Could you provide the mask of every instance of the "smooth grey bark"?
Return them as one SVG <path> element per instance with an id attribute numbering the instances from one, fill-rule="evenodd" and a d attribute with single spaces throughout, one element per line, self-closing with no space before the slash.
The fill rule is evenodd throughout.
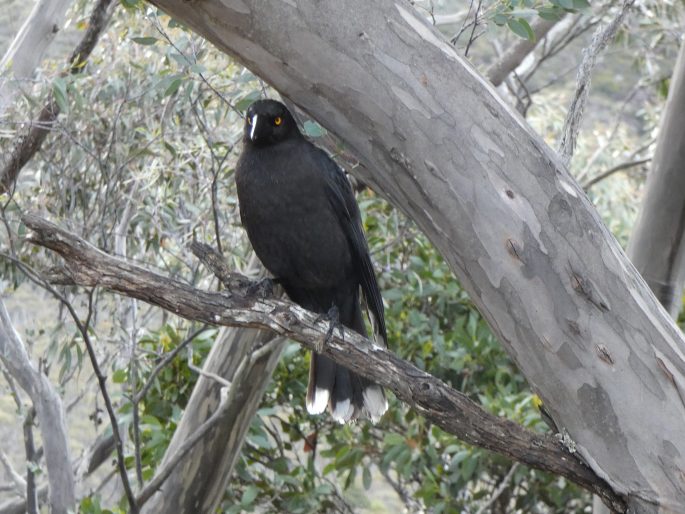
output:
<path id="1" fill-rule="evenodd" d="M 42 436 L 49 486 L 49 501 L 51 514 L 66 514 L 75 509 L 75 493 L 64 411 L 60 396 L 45 375 L 33 365 L 18 334 L 12 324 L 4 303 L 0 299 L 0 358 L 11 375 L 29 396 L 35 408 Z"/>
<path id="2" fill-rule="evenodd" d="M 274 334 L 253 329 L 231 328 L 223 329 L 214 344 L 203 368 L 205 372 L 216 374 L 232 382 L 231 387 L 237 388 L 235 401 L 224 410 L 222 417 L 202 440 L 194 446 L 189 455 L 176 466 L 161 488 L 142 508 L 142 512 L 157 513 L 181 513 L 214 512 L 223 495 L 242 447 L 245 436 L 280 356 L 284 342 L 256 361 L 248 373 L 247 379 L 236 384 L 232 379 L 240 362 L 257 347 L 272 339 Z M 221 383 L 202 375 L 194 388 L 183 416 L 161 463 L 159 469 L 177 452 L 179 447 L 216 411 L 220 403 Z"/>
<path id="3" fill-rule="evenodd" d="M 682 303 L 683 283 L 685 279 L 685 242 L 683 237 L 685 230 L 685 45 L 682 44 L 671 81 L 668 98 L 662 115 L 655 153 L 645 189 L 642 207 L 628 247 L 628 255 L 659 300 L 674 318 L 678 316 Z"/>
<path id="4" fill-rule="evenodd" d="M 442 253 L 533 388 L 542 397 L 558 425 L 565 428 L 590 466 L 620 493 L 626 495 L 633 512 L 678 512 L 685 501 L 685 340 L 555 154 L 497 94 L 407 2 L 388 0 L 285 1 L 264 3 L 239 0 L 208 0 L 191 4 L 177 0 L 153 0 L 155 4 L 239 60 L 341 138 L 365 165 L 360 178 L 415 220 Z"/>

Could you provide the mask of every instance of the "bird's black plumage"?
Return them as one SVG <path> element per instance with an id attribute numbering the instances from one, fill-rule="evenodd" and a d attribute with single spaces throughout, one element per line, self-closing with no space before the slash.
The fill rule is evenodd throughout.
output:
<path id="1" fill-rule="evenodd" d="M 242 221 L 257 255 L 265 266 L 283 286 L 289 297 L 304 308 L 319 313 L 326 313 L 334 306 L 338 308 L 340 323 L 366 336 L 360 301 L 360 289 L 365 301 L 377 344 L 387 346 L 383 304 L 362 227 L 360 213 L 352 189 L 343 172 L 327 154 L 307 140 L 300 132 L 293 117 L 284 105 L 274 100 L 261 100 L 252 104 L 247 112 L 243 150 L 236 169 L 236 180 Z M 308 412 L 321 413 L 328 406 L 334 418 L 344 423 L 363 414 L 376 421 L 388 408 L 383 389 L 321 355 L 312 355 L 307 401 Z"/>

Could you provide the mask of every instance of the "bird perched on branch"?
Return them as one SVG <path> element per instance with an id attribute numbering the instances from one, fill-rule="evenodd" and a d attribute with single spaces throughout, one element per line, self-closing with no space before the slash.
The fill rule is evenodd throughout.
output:
<path id="1" fill-rule="evenodd" d="M 272 100 L 258 100 L 248 107 L 244 133 L 244 147 L 236 168 L 236 180 L 242 224 L 258 257 L 291 299 L 304 308 L 323 315 L 365 336 L 366 332 L 360 301 L 360 291 L 364 298 L 377 345 L 387 346 L 383 304 L 361 223 L 360 212 L 350 185 L 341 169 L 325 152 L 308 141 L 301 133 L 292 115 L 282 103 Z M 337 364 L 323 355 L 312 354 L 306 403 L 309 413 L 320 414 L 328 407 L 334 419 L 342 423 L 363 415 L 376 422 L 387 409 L 387 401 L 381 387 Z"/>

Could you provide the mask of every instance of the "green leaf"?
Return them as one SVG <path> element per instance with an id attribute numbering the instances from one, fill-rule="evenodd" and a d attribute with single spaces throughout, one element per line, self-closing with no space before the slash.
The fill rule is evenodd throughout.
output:
<path id="1" fill-rule="evenodd" d="M 127 9 L 132 10 L 139 8 L 142 4 L 142 0 L 120 0 L 121 4 Z"/>
<path id="2" fill-rule="evenodd" d="M 586 0 L 573 0 L 573 8 L 577 10 L 584 10 L 590 8 L 590 3 Z"/>
<path id="3" fill-rule="evenodd" d="M 478 463 L 478 459 L 476 455 L 472 455 L 464 461 L 460 469 L 461 475 L 464 481 L 468 481 L 473 475 L 476 469 Z"/>
<path id="4" fill-rule="evenodd" d="M 247 506 L 252 504 L 256 498 L 259 492 L 259 490 L 256 486 L 252 485 L 245 490 L 243 494 L 240 502 L 242 506 Z"/>
<path id="5" fill-rule="evenodd" d="M 148 36 L 144 37 L 132 37 L 131 40 L 138 44 L 147 46 L 154 45 L 159 41 L 156 37 Z"/>
<path id="6" fill-rule="evenodd" d="M 370 470 L 368 465 L 364 465 L 363 470 L 362 476 L 362 480 L 363 486 L 365 490 L 369 490 L 371 486 L 371 482 L 372 480 Z"/>
<path id="7" fill-rule="evenodd" d="M 399 434 L 395 433 L 390 433 L 385 435 L 384 440 L 384 444 L 392 446 L 403 444 L 405 443 L 405 438 Z"/>
<path id="8" fill-rule="evenodd" d="M 201 64 L 197 63 L 193 63 L 188 69 L 189 72 L 201 74 L 206 72 L 207 70 L 205 66 Z"/>
<path id="9" fill-rule="evenodd" d="M 515 19 L 510 19 L 507 23 L 507 25 L 514 33 L 522 38 L 527 39 L 531 41 L 535 41 L 535 35 L 532 29 L 526 20 L 522 18 L 517 18 Z"/>
<path id="10" fill-rule="evenodd" d="M 560 20 L 565 13 L 566 12 L 556 6 L 545 6 L 538 9 L 538 15 L 543 19 L 550 21 L 556 21 Z"/>
<path id="11" fill-rule="evenodd" d="M 552 0 L 552 3 L 561 7 L 565 9 L 573 9 L 574 7 L 574 0 Z"/>
<path id="12" fill-rule="evenodd" d="M 164 96 L 170 96 L 175 93 L 179 88 L 183 80 L 179 77 L 175 77 L 171 82 L 164 92 Z"/>
<path id="13" fill-rule="evenodd" d="M 115 383 L 122 383 L 126 382 L 127 378 L 127 371 L 124 369 L 117 369 L 112 375 L 112 381 Z"/>
<path id="14" fill-rule="evenodd" d="M 67 99 L 67 86 L 66 82 L 63 77 L 59 77 L 53 80 L 53 94 L 58 106 L 62 112 L 68 112 L 69 106 Z"/>
<path id="15" fill-rule="evenodd" d="M 658 82 L 657 87 L 658 94 L 664 98 L 664 99 L 667 98 L 669 90 L 670 84 L 670 79 L 668 78 L 664 78 Z"/>
<path id="16" fill-rule="evenodd" d="M 255 90 L 247 94 L 242 99 L 235 103 L 235 107 L 238 111 L 242 112 L 246 111 L 250 104 L 261 97 L 261 91 Z"/>
<path id="17" fill-rule="evenodd" d="M 497 13 L 493 18 L 494 23 L 499 26 L 502 26 L 506 24 L 508 20 L 507 16 L 501 13 Z"/>

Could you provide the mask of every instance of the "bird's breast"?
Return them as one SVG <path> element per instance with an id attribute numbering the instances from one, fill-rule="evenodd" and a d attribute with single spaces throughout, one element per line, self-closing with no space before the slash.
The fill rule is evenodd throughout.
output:
<path id="1" fill-rule="evenodd" d="M 261 162 L 237 170 L 236 176 L 242 221 L 257 255 L 268 270 L 278 278 L 295 282 L 304 287 L 331 287 L 351 274 L 351 257 L 350 248 L 340 223 L 330 205 L 321 180 L 291 165 L 286 169 L 279 169 L 277 163 L 271 163 L 266 169 Z"/>

